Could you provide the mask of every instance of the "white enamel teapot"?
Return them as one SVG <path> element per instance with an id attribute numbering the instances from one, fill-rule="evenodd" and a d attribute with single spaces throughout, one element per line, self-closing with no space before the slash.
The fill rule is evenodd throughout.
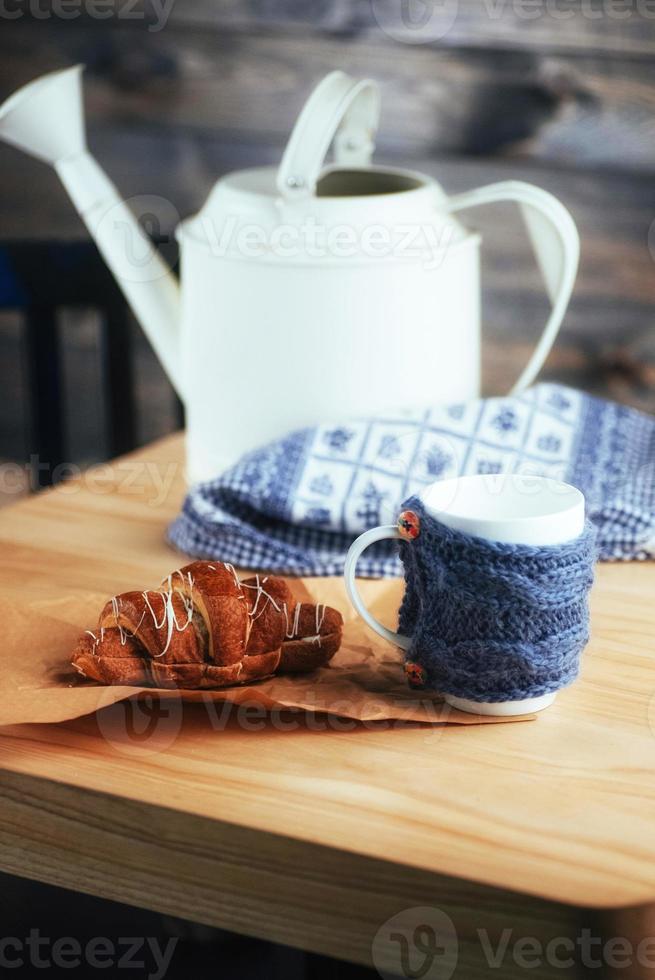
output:
<path id="1" fill-rule="evenodd" d="M 455 212 L 492 202 L 513 201 L 520 206 L 552 306 L 542 337 L 513 390 L 520 390 L 534 379 L 554 341 L 570 297 L 577 269 L 579 241 L 571 215 L 552 195 L 525 182 L 503 182 L 449 198 L 434 179 L 409 170 L 370 166 L 380 106 L 376 84 L 335 71 L 321 81 L 301 111 L 279 167 L 254 168 L 229 174 L 217 182 L 201 212 L 179 225 L 181 284 L 158 255 L 133 214 L 86 148 L 80 65 L 43 76 L 19 90 L 0 107 L 0 137 L 54 166 L 186 406 L 188 473 L 191 480 L 213 477 L 245 452 L 294 428 L 403 406 L 462 400 L 479 395 L 480 363 L 479 238 L 453 217 Z M 334 140 L 334 162 L 326 167 L 325 158 Z"/>

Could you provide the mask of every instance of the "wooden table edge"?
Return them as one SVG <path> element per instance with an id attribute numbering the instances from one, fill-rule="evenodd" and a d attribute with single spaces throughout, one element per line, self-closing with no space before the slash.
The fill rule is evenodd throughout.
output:
<path id="1" fill-rule="evenodd" d="M 376 934 L 389 919 L 410 908 L 438 908 L 454 921 L 460 941 L 460 965 L 468 964 L 468 976 L 484 975 L 476 929 L 497 937 L 508 927 L 518 935 L 538 936 L 545 943 L 550 937 L 577 936 L 584 927 L 613 935 L 620 924 L 623 935 L 635 920 L 653 922 L 655 905 L 584 908 L 463 879 L 342 849 L 255 829 L 41 777 L 2 769 L 0 779 L 3 804 L 0 810 L 0 868 L 9 873 L 314 952 L 370 965 Z"/>
<path id="2" fill-rule="evenodd" d="M 424 905 L 446 910 L 464 936 L 482 922 L 491 930 L 520 929 L 527 935 L 571 935 L 587 924 L 615 935 L 655 936 L 655 895 L 627 905 L 584 906 L 461 878 L 407 863 L 399 864 L 382 857 L 268 831 L 149 803 L 128 794 L 114 795 L 57 778 L 56 772 L 38 776 L 15 769 L 1 768 L 0 789 L 5 794 L 0 813 L 0 868 L 15 874 L 227 928 L 239 932 L 362 963 L 370 963 L 373 940 L 380 925 L 403 909 Z M 154 454 L 169 460 L 169 447 L 182 444 L 183 435 L 178 432 L 112 462 Z M 476 950 L 471 943 L 469 980 L 481 975 Z M 39 497 L 15 504 L 19 509 L 40 511 Z M 552 976 L 566 976 L 561 969 Z"/>

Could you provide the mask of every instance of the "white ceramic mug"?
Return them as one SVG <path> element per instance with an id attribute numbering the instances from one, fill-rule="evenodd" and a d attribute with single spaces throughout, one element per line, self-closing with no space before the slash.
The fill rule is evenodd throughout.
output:
<path id="1" fill-rule="evenodd" d="M 553 546 L 573 540 L 583 532 L 585 519 L 585 504 L 583 494 L 571 485 L 545 477 L 501 474 L 460 477 L 436 482 L 425 488 L 419 495 L 427 513 L 450 528 L 490 541 L 537 546 Z M 355 540 L 347 555 L 344 572 L 346 591 L 355 609 L 368 625 L 382 637 L 406 650 L 412 639 L 387 628 L 374 618 L 364 605 L 357 589 L 355 578 L 357 561 L 362 552 L 370 545 L 384 539 L 402 537 L 397 525 L 386 525 L 366 531 Z M 555 700 L 555 692 L 540 697 L 518 701 L 498 702 L 477 702 L 446 694 L 445 699 L 451 705 L 462 710 L 479 714 L 510 716 L 542 710 Z"/>

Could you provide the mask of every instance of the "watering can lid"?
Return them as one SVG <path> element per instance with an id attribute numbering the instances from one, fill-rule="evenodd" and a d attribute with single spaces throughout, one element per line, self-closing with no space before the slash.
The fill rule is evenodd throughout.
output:
<path id="1" fill-rule="evenodd" d="M 289 199 L 279 193 L 279 170 L 274 167 L 257 167 L 232 172 L 220 178 L 214 186 L 203 209 L 209 211 L 215 206 L 217 198 L 222 205 L 229 196 L 236 204 L 261 206 L 266 204 L 266 199 L 285 203 L 310 202 L 328 203 L 336 200 L 356 204 L 360 201 L 375 198 L 375 206 L 400 203 L 401 198 L 405 207 L 410 197 L 418 199 L 417 191 L 423 192 L 428 188 L 432 203 L 447 202 L 446 194 L 435 180 L 417 171 L 387 166 L 346 166 L 337 163 L 324 166 L 318 176 L 311 194 Z"/>
<path id="2" fill-rule="evenodd" d="M 463 227 L 445 211 L 446 196 L 440 186 L 431 179 L 412 171 L 370 166 L 380 107 L 378 86 L 369 79 L 356 80 L 340 70 L 327 75 L 313 91 L 299 114 L 278 168 L 267 167 L 244 170 L 229 174 L 218 181 L 201 212 L 182 227 L 193 238 L 201 241 L 223 233 L 228 218 L 231 225 L 260 224 L 268 231 L 284 222 L 294 224 L 311 215 L 328 225 L 339 223 L 367 224 L 422 220 L 434 225 L 448 225 L 458 238 L 466 236 Z M 325 156 L 334 144 L 334 165 L 325 166 Z"/>
<path id="3" fill-rule="evenodd" d="M 323 169 L 317 181 L 314 193 L 289 200 L 280 195 L 277 167 L 263 167 L 247 169 L 228 174 L 218 180 L 201 210 L 182 224 L 178 230 L 182 239 L 187 235 L 198 243 L 205 244 L 215 242 L 228 230 L 235 232 L 249 227 L 260 228 L 269 233 L 283 225 L 301 225 L 310 217 L 330 228 L 343 224 L 359 227 L 378 225 L 401 225 L 405 222 L 428 223 L 433 227 L 442 228 L 448 226 L 457 240 L 467 237 L 468 231 L 447 209 L 447 195 L 436 181 L 418 172 L 390 167 L 346 167 L 331 165 Z"/>

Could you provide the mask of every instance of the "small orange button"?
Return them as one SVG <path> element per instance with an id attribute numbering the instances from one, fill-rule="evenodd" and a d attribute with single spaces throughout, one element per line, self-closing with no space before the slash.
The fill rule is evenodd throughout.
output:
<path id="1" fill-rule="evenodd" d="M 408 661 L 404 666 L 407 681 L 410 687 L 421 687 L 425 685 L 425 673 L 422 667 L 416 663 Z"/>
<path id="2" fill-rule="evenodd" d="M 401 536 L 408 540 L 412 540 L 418 537 L 420 529 L 420 520 L 417 514 L 412 511 L 408 510 L 400 513 L 398 520 L 398 529 Z"/>

